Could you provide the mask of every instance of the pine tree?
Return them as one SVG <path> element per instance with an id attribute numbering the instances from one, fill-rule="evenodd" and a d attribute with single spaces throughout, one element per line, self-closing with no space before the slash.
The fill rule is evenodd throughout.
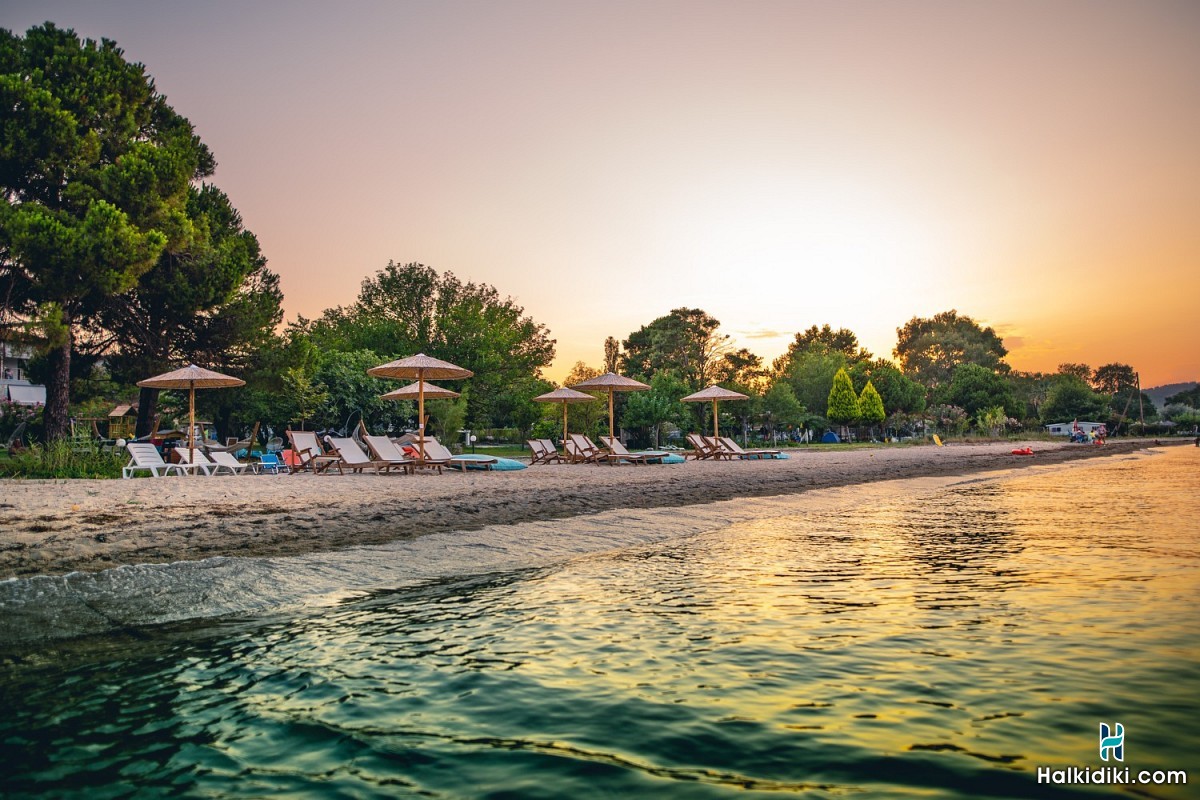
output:
<path id="1" fill-rule="evenodd" d="M 830 420 L 845 426 L 859 419 L 860 415 L 859 403 L 850 378 L 844 368 L 838 370 L 834 377 L 833 383 L 828 398 L 826 417 Z"/>

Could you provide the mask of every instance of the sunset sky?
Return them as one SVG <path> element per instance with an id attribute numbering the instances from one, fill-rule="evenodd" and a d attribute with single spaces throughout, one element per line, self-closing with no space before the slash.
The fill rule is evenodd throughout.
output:
<path id="1" fill-rule="evenodd" d="M 509 294 L 558 339 L 557 380 L 579 359 L 599 366 L 605 336 L 621 338 L 678 305 L 705 308 L 741 344 L 771 361 L 797 332 L 817 323 L 849 328 L 877 355 L 889 355 L 906 320 L 954 308 L 999 331 L 1016 369 L 1053 370 L 1060 362 L 1131 363 L 1147 386 L 1200 378 L 1200 3 L 1147 1 L 1015 2 L 637 2 L 572 0 L 456 2 L 242 2 L 5 0 L 0 26 L 19 32 L 49 19 L 86 37 L 115 39 L 130 60 L 143 62 L 173 107 L 191 120 L 220 163 L 214 180 L 230 197 L 282 280 L 288 320 L 354 301 L 361 281 L 391 260 L 421 262 Z"/>

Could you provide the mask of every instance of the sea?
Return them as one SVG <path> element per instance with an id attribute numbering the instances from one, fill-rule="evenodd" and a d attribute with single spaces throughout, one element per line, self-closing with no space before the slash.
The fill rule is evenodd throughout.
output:
<path id="1" fill-rule="evenodd" d="M 1200 450 L 1191 446 L 967 477 L 905 480 L 668 509 L 634 510 L 420 537 L 393 545 L 288 559 L 220 559 L 0 582 L 0 797 L 9 798 L 779 798 L 1200 797 Z"/>

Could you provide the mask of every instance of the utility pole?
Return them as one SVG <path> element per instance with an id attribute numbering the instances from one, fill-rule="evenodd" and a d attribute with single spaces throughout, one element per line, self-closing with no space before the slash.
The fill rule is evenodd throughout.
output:
<path id="1" fill-rule="evenodd" d="M 1139 404 L 1139 418 L 1142 436 L 1144 434 L 1144 413 L 1141 388 L 1140 385 L 1140 373 L 1135 373 Z"/>

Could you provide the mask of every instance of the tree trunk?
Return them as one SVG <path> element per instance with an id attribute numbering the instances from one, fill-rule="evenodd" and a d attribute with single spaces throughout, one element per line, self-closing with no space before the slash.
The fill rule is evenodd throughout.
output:
<path id="1" fill-rule="evenodd" d="M 68 321 L 64 320 L 67 325 L 66 341 L 48 353 L 49 371 L 47 386 L 47 400 L 43 415 L 46 441 L 69 438 L 71 432 L 69 411 L 70 365 L 73 340 L 73 331 Z"/>
<path id="2" fill-rule="evenodd" d="M 157 400 L 160 393 L 159 389 L 142 387 L 139 392 L 138 409 L 138 415 L 134 435 L 136 439 L 150 435 L 153 428 L 153 422 L 156 415 Z"/>

